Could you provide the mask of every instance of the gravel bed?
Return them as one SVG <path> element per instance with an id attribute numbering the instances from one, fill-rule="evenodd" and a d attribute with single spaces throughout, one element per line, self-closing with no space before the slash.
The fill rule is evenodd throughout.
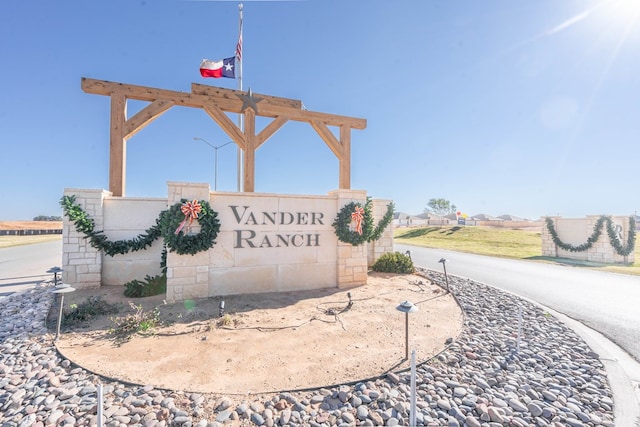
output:
<path id="1" fill-rule="evenodd" d="M 391 373 L 373 380 L 314 390 L 239 397 L 156 389 L 153 385 L 132 385 L 99 377 L 61 357 L 53 344 L 53 335 L 45 327 L 47 313 L 54 300 L 50 284 L 45 283 L 35 289 L 0 300 L 0 427 L 57 426 L 97 426 L 97 386 L 102 383 L 104 396 L 103 424 L 110 427 L 129 426 L 161 427 L 166 426 L 361 426 L 408 426 L 410 418 L 410 375 L 408 371 Z M 475 427 L 614 426 L 612 397 L 603 363 L 579 336 L 556 319 L 536 306 L 512 295 L 470 280 L 449 276 L 449 287 L 465 313 L 464 333 L 453 339 L 446 349 L 434 358 L 419 365 L 417 369 L 416 421 L 419 426 Z M 445 288 L 444 276 L 438 272 L 421 269 L 419 273 Z"/>

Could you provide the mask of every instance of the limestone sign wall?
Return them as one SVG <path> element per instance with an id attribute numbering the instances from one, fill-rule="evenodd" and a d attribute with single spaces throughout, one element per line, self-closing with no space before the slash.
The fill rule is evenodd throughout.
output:
<path id="1" fill-rule="evenodd" d="M 218 215 L 221 227 L 214 246 L 210 250 L 192 255 L 179 255 L 170 251 L 167 257 L 167 301 L 204 297 L 245 293 L 270 292 L 352 286 L 366 283 L 368 266 L 383 253 L 393 249 L 392 225 L 386 229 L 381 239 L 368 245 L 354 246 L 337 241 L 332 224 L 341 207 L 352 201 L 365 203 L 367 192 L 355 190 L 337 190 L 325 196 L 307 196 L 249 193 L 210 192 L 209 184 L 169 183 L 167 199 L 113 197 L 108 191 L 100 190 L 66 189 L 64 195 L 76 195 L 76 200 L 96 222 L 96 230 L 102 230 L 110 240 L 131 239 L 152 226 L 161 211 L 183 199 L 207 200 Z M 131 280 L 160 273 L 161 240 L 156 241 L 148 250 L 110 257 L 93 248 L 65 217 L 63 237 L 63 281 L 79 288 L 106 285 L 121 285 Z M 373 213 L 376 223 L 384 215 L 388 201 L 374 200 Z M 195 225 L 191 232 L 199 232 Z"/>
<path id="2" fill-rule="evenodd" d="M 618 254 L 610 242 L 610 238 L 606 229 L 603 229 L 598 239 L 591 248 L 585 251 L 574 252 L 563 249 L 554 243 L 553 238 L 547 227 L 543 221 L 542 230 L 542 256 L 567 258 L 609 264 L 619 263 L 624 264 L 635 262 L 635 254 L 633 250 L 629 255 L 625 256 Z M 578 246 L 585 243 L 594 232 L 594 228 L 600 216 L 596 215 L 583 218 L 567 218 L 555 217 L 551 218 L 558 237 L 562 242 L 574 246 Z M 627 244 L 627 238 L 629 234 L 630 218 L 621 216 L 610 217 L 618 240 L 623 246 Z"/>

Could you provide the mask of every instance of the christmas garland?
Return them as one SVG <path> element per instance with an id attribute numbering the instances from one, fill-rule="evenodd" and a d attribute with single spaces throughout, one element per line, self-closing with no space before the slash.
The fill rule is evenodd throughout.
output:
<path id="1" fill-rule="evenodd" d="M 635 218 L 630 216 L 629 225 L 629 229 L 627 239 L 627 243 L 624 247 L 620 242 L 615 232 L 611 218 L 603 215 L 596 221 L 592 235 L 588 238 L 586 243 L 576 246 L 562 242 L 558 236 L 554 226 L 553 220 L 549 217 L 545 218 L 546 226 L 555 244 L 562 249 L 572 252 L 581 252 L 586 251 L 592 247 L 594 243 L 598 240 L 601 234 L 605 221 L 610 244 L 620 256 L 627 256 L 635 249 Z"/>
<path id="2" fill-rule="evenodd" d="M 393 218 L 394 206 L 392 202 L 387 205 L 387 211 L 376 227 L 373 226 L 373 217 L 371 212 L 372 200 L 368 197 L 364 207 L 359 203 L 355 202 L 351 202 L 345 205 L 338 213 L 332 225 L 339 240 L 345 243 L 349 243 L 355 246 L 376 240 L 380 238 L 384 230 L 391 222 Z M 352 230 L 351 224 L 355 221 L 356 225 Z"/>
<path id="3" fill-rule="evenodd" d="M 117 254 L 125 254 L 130 252 L 143 250 L 151 246 L 154 241 L 161 235 L 159 224 L 159 220 L 156 220 L 156 224 L 146 230 L 144 234 L 141 234 L 129 240 L 123 240 L 109 241 L 102 231 L 95 231 L 95 221 L 85 212 L 81 206 L 75 203 L 75 196 L 65 196 L 61 199 L 60 203 L 66 216 L 75 224 L 76 231 L 84 234 L 89 240 L 91 246 L 102 251 L 109 256 L 113 256 Z"/>
<path id="4" fill-rule="evenodd" d="M 66 216 L 73 222 L 77 231 L 84 234 L 89 240 L 91 246 L 102 251 L 109 256 L 142 250 L 152 245 L 155 240 L 162 236 L 170 250 L 182 255 L 187 254 L 193 255 L 199 252 L 209 250 L 214 244 L 220 227 L 216 212 L 211 207 L 207 201 L 198 201 L 200 208 L 197 218 L 202 230 L 196 235 L 187 235 L 182 231 L 176 232 L 181 223 L 187 219 L 182 209 L 187 203 L 193 203 L 183 199 L 166 210 L 161 212 L 154 225 L 132 239 L 111 241 L 100 231 L 95 231 L 95 222 L 75 201 L 75 196 L 68 196 L 64 195 L 60 202 Z"/>

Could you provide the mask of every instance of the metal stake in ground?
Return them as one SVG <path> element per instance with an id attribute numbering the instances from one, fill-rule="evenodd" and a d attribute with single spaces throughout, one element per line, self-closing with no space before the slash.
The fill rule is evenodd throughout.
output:
<path id="1" fill-rule="evenodd" d="M 448 279 L 446 269 L 446 261 L 448 261 L 444 258 L 442 258 L 437 262 L 442 263 L 444 271 L 445 280 L 447 292 L 447 293 L 451 292 L 449 290 Z"/>
<path id="2" fill-rule="evenodd" d="M 396 307 L 397 310 L 405 313 L 405 356 L 404 360 L 409 360 L 409 334 L 408 330 L 409 318 L 409 313 L 412 313 L 418 311 L 418 307 L 410 302 L 405 301 Z"/>
<path id="3" fill-rule="evenodd" d="M 411 389 L 410 406 L 410 426 L 417 426 L 416 419 L 416 352 L 414 348 L 411 353 L 411 370 L 410 385 Z"/>
<path id="4" fill-rule="evenodd" d="M 59 337 L 62 317 L 63 308 L 64 300 L 64 294 L 69 293 L 74 291 L 76 289 L 67 284 L 56 285 L 52 292 L 52 293 L 56 294 L 60 294 L 60 304 L 57 324 L 56 335 L 53 341 L 57 341 Z"/>

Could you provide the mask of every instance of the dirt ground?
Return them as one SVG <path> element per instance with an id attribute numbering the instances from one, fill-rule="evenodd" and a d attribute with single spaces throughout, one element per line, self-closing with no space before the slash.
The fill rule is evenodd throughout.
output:
<path id="1" fill-rule="evenodd" d="M 64 331 L 57 343 L 58 350 L 74 363 L 101 375 L 139 384 L 186 391 L 243 395 L 324 387 L 371 378 L 410 367 L 405 358 L 405 314 L 395 309 L 403 300 L 415 303 L 419 310 L 409 315 L 409 349 L 415 349 L 418 362 L 424 361 L 440 352 L 448 339 L 457 337 L 462 330 L 463 316 L 453 297 L 421 276 L 371 273 L 366 285 L 355 288 L 230 296 L 164 304 L 161 296 L 133 299 L 124 297 L 120 287 L 105 287 L 95 290 L 81 290 L 65 295 L 65 307 L 86 301 L 89 296 L 100 295 L 104 301 L 123 304 L 120 311 L 113 316 L 101 316 L 79 328 Z M 148 310 L 159 308 L 164 325 L 145 335 L 135 335 L 127 342 L 117 342 L 108 330 L 114 326 L 112 318 L 132 313 L 128 300 Z M 225 302 L 225 316 L 219 317 L 220 300 Z"/>

